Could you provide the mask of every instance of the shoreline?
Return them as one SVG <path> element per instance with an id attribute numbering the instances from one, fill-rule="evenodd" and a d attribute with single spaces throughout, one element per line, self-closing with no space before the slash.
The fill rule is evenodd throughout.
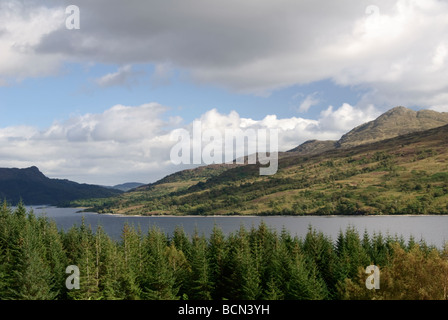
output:
<path id="1" fill-rule="evenodd" d="M 225 217 L 231 218 L 232 217 L 242 218 L 273 217 L 279 218 L 282 217 L 324 217 L 329 218 L 346 217 L 366 217 L 364 218 L 373 217 L 437 217 L 448 216 L 448 214 L 430 214 L 424 215 L 410 214 L 378 215 L 338 215 L 334 214 L 332 215 L 256 215 L 252 214 L 244 215 L 228 215 L 224 214 L 220 215 L 175 215 L 171 214 L 157 215 L 132 215 L 109 213 L 100 213 L 92 211 L 82 211 L 89 208 L 87 207 L 71 207 L 75 209 L 79 210 L 75 213 L 87 213 L 99 215 L 103 215 L 121 217 L 145 217 L 150 218 L 154 217 L 181 218 L 196 218 L 200 217 L 204 218 Z M 36 205 L 34 209 L 44 209 L 48 207 L 57 208 L 70 208 L 70 207 L 60 207 L 49 205 Z M 34 207 L 33 205 L 29 205 L 30 207 Z"/>
<path id="2" fill-rule="evenodd" d="M 284 218 L 293 217 L 323 217 L 327 218 L 350 217 L 366 217 L 364 218 L 373 217 L 435 217 L 448 216 L 447 214 L 437 214 L 419 215 L 413 214 L 391 215 L 252 215 L 254 214 L 246 215 L 171 215 L 128 215 L 124 214 L 104 213 L 99 213 L 91 211 L 85 212 L 80 211 L 76 213 L 90 213 L 100 215 L 114 216 L 121 217 L 144 217 L 151 218 L 155 217 L 180 218 L 199 218 L 197 217 L 206 218 L 222 217 L 233 218 L 231 217 L 242 218 L 273 217 L 277 218 L 286 217 Z"/>

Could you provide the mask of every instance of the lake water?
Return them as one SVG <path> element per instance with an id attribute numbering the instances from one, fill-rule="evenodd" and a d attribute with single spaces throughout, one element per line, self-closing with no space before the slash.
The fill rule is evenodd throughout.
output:
<path id="1" fill-rule="evenodd" d="M 310 216 L 266 216 L 262 217 L 220 216 L 177 217 L 165 216 L 146 217 L 140 216 L 124 216 L 99 214 L 86 212 L 78 213 L 79 209 L 71 208 L 41 207 L 31 207 L 37 215 L 45 214 L 49 218 L 54 220 L 59 227 L 66 230 L 75 224 L 80 226 L 83 216 L 87 225 L 91 225 L 93 231 L 99 224 L 114 239 L 120 239 L 121 232 L 125 222 L 140 228 L 145 232 L 152 226 L 157 226 L 168 234 L 172 234 L 176 226 L 182 226 L 187 234 L 192 234 L 196 227 L 200 234 L 209 235 L 215 225 L 219 226 L 225 234 L 236 231 L 242 224 L 248 229 L 253 226 L 257 227 L 262 220 L 271 228 L 280 231 L 284 228 L 294 236 L 304 237 L 310 225 L 316 230 L 321 231 L 335 240 L 340 230 L 344 230 L 349 226 L 354 226 L 361 235 L 367 230 L 369 234 L 378 233 L 403 236 L 406 242 L 412 234 L 416 240 L 424 239 L 426 243 L 442 247 L 443 243 L 448 240 L 448 216 Z"/>

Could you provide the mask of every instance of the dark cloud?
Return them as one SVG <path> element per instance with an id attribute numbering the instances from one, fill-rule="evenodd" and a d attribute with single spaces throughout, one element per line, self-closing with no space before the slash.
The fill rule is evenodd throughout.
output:
<path id="1" fill-rule="evenodd" d="M 280 88 L 326 79 L 330 79 L 343 86 L 363 86 L 365 91 L 376 92 L 377 101 L 394 102 L 396 93 L 403 97 L 417 94 L 417 102 L 430 106 L 428 98 L 437 94 L 436 103 L 448 105 L 448 99 L 441 93 L 448 85 L 446 75 L 448 64 L 442 53 L 447 51 L 448 15 L 448 4 L 435 0 L 420 1 L 391 0 L 342 0 L 336 1 L 312 0 L 228 0 L 224 1 L 194 0 L 177 1 L 171 0 L 131 1 L 113 0 L 57 0 L 35 1 L 15 1 L 24 5 L 14 7 L 13 14 L 25 17 L 24 21 L 32 17 L 33 10 L 44 8 L 64 13 L 67 5 L 76 5 L 80 8 L 81 30 L 67 30 L 63 21 L 22 44 L 21 48 L 30 48 L 25 59 L 37 67 L 17 69 L 24 63 L 18 59 L 14 64 L 0 63 L 0 74 L 42 74 L 66 61 L 104 63 L 121 66 L 148 63 L 156 65 L 169 65 L 172 69 L 184 71 L 193 81 L 221 86 L 240 92 L 264 95 Z M 11 50 L 12 44 L 2 44 L 0 34 L 0 50 Z M 49 19 L 50 15 L 42 13 L 43 19 Z M 401 104 L 410 102 L 406 99 Z"/>
<path id="2" fill-rule="evenodd" d="M 314 1 L 238 1 L 234 0 L 224 1 L 138 1 L 99 0 L 95 1 L 74 1 L 80 7 L 82 25 L 81 30 L 58 30 L 44 36 L 36 49 L 40 53 L 59 53 L 71 55 L 75 58 L 88 58 L 107 63 L 128 64 L 147 62 L 153 63 L 170 62 L 181 68 L 233 68 L 251 63 L 257 60 L 269 59 L 285 52 L 304 52 L 313 50 L 313 44 L 323 40 L 323 36 L 329 36 L 349 30 L 353 21 L 364 14 L 366 3 L 343 1 L 337 3 Z M 72 4 L 73 1 L 61 1 L 59 5 Z"/>

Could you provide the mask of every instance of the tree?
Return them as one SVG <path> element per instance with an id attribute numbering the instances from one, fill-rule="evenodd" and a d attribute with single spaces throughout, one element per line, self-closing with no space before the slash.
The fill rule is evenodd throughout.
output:
<path id="1" fill-rule="evenodd" d="M 153 226 L 148 232 L 144 240 L 144 248 L 146 251 L 144 263 L 142 285 L 142 296 L 144 299 L 159 300 L 176 300 L 178 290 L 175 286 L 176 281 L 173 270 L 170 265 L 165 252 L 167 245 L 167 237 L 158 229 Z"/>
<path id="2" fill-rule="evenodd" d="M 279 289 L 275 280 L 274 277 L 271 277 L 267 283 L 266 289 L 264 291 L 263 295 L 263 299 L 268 300 L 281 300 L 284 298 L 283 293 Z"/>
<path id="3" fill-rule="evenodd" d="M 212 294 L 211 292 L 212 299 L 220 299 L 224 296 L 226 291 L 225 280 L 225 267 L 227 256 L 227 251 L 226 240 L 224 235 L 221 229 L 214 225 L 209 241 L 208 255 L 208 259 L 210 268 L 210 281 L 214 284 Z"/>
<path id="4" fill-rule="evenodd" d="M 199 237 L 196 230 L 192 238 L 191 259 L 190 258 L 191 272 L 189 278 L 188 290 L 187 292 L 189 299 L 196 300 L 210 300 L 213 285 L 210 278 L 210 271 L 209 264 L 207 256 L 207 242 L 204 236 Z"/>
<path id="5" fill-rule="evenodd" d="M 14 283 L 11 289 L 13 298 L 28 300 L 52 300 L 58 295 L 54 288 L 53 275 L 49 266 L 46 260 L 46 251 L 39 227 L 35 217 L 32 213 L 29 213 L 28 218 L 23 227 L 23 231 L 18 250 L 17 263 L 13 272 Z M 16 214 L 17 217 L 23 218 L 23 208 L 18 208 Z"/>
<path id="6" fill-rule="evenodd" d="M 67 298 L 66 292 L 65 282 L 67 275 L 65 274 L 65 270 L 68 265 L 67 257 L 64 249 L 62 240 L 56 224 L 54 221 L 49 222 L 47 218 L 41 218 L 38 219 L 42 236 L 42 241 L 45 248 L 45 257 L 49 268 L 53 278 L 52 288 L 58 295 L 54 298 L 59 298 L 63 299 Z"/>
<path id="7" fill-rule="evenodd" d="M 337 281 L 335 273 L 335 266 L 337 258 L 333 250 L 333 246 L 331 240 L 325 236 L 322 232 L 318 232 L 310 227 L 305 237 L 303 244 L 303 251 L 306 258 L 309 262 L 306 264 L 314 264 L 316 269 L 316 278 L 320 278 L 324 281 L 328 291 L 327 293 L 330 297 L 336 292 L 336 283 Z"/>
<path id="8" fill-rule="evenodd" d="M 119 276 L 120 286 L 121 287 L 120 294 L 124 299 L 138 299 L 140 295 L 140 284 L 142 283 L 144 268 L 144 259 L 145 253 L 143 247 L 143 243 L 141 232 L 136 232 L 135 228 L 126 223 L 123 228 L 121 236 L 121 245 L 120 256 L 122 259 L 122 264 L 118 267 L 122 270 Z"/>
<path id="9" fill-rule="evenodd" d="M 319 273 L 316 266 L 313 261 L 307 261 L 304 255 L 296 245 L 292 252 L 293 256 L 289 264 L 289 276 L 286 284 L 285 299 L 294 300 L 317 300 L 326 299 L 328 294 L 326 285 L 323 279 L 319 277 Z"/>
<path id="10" fill-rule="evenodd" d="M 12 281 L 10 274 L 13 267 L 12 263 L 12 259 L 11 246 L 13 243 L 11 238 L 12 226 L 12 214 L 8 205 L 5 200 L 0 208 L 0 299 L 5 299 L 8 297 L 9 291 Z"/>
<path id="11" fill-rule="evenodd" d="M 371 261 L 365 249 L 366 244 L 361 243 L 359 235 L 355 228 L 349 225 L 346 230 L 344 235 L 342 232 L 339 233 L 337 241 L 336 248 L 337 253 L 341 267 L 341 274 L 340 279 L 343 275 L 350 278 L 357 274 L 359 266 L 367 266 Z"/>
<path id="12" fill-rule="evenodd" d="M 80 300 L 93 300 L 102 298 L 99 288 L 98 257 L 97 259 L 98 250 L 93 233 L 90 226 L 85 225 L 84 216 L 80 227 L 75 227 L 70 230 L 68 234 L 69 236 L 68 245 L 73 251 L 69 259 L 69 263 L 78 267 L 80 274 L 80 289 L 74 289 L 69 292 L 68 295 L 71 299 Z"/>
<path id="13" fill-rule="evenodd" d="M 184 230 L 182 227 L 176 226 L 174 230 L 173 235 L 171 241 L 178 250 L 182 251 L 186 258 L 189 259 L 190 257 L 191 247 L 191 243 Z"/>
<path id="14" fill-rule="evenodd" d="M 166 247 L 165 252 L 166 258 L 167 256 L 169 266 L 172 270 L 174 275 L 175 281 L 174 287 L 179 289 L 178 295 L 182 296 L 186 295 L 186 291 L 188 287 L 189 276 L 191 272 L 191 267 L 185 256 L 183 252 L 175 247 L 174 243 L 172 243 Z"/>
<path id="15" fill-rule="evenodd" d="M 363 268 L 359 268 L 357 277 L 350 279 L 345 279 L 345 283 L 341 288 L 341 298 L 346 299 L 364 299 L 401 300 L 445 300 L 448 298 L 447 294 L 448 282 L 448 262 L 437 250 L 433 249 L 427 254 L 421 249 L 419 245 L 415 245 L 407 252 L 397 243 L 391 244 L 393 252 L 390 264 L 380 269 L 380 290 L 366 290 L 365 285 L 366 275 Z"/>
<path id="16" fill-rule="evenodd" d="M 261 295 L 263 290 L 262 285 L 261 273 L 262 269 L 262 254 L 261 256 L 262 249 L 257 241 L 251 246 L 247 243 L 247 239 L 242 239 L 243 241 L 241 245 L 237 250 L 237 260 L 239 263 L 242 280 L 241 287 L 241 298 L 245 300 L 255 300 L 259 299 Z"/>

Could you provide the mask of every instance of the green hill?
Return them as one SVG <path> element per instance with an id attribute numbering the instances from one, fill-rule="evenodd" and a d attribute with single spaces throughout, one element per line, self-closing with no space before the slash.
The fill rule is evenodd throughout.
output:
<path id="1" fill-rule="evenodd" d="M 195 214 L 205 215 L 222 214 L 278 214 L 301 215 L 355 214 L 448 214 L 448 125 L 428 130 L 415 132 L 376 142 L 341 148 L 335 148 L 311 155 L 302 155 L 296 152 L 284 152 L 279 158 L 279 171 L 273 176 L 259 176 L 258 165 L 242 165 L 231 167 L 203 167 L 174 174 L 156 183 L 116 197 L 88 202 L 76 202 L 75 205 L 90 205 L 94 211 L 127 214 L 172 214 L 176 215 Z M 366 133 L 365 127 L 361 126 L 355 130 Z M 201 176 L 200 172 L 208 174 Z"/>

